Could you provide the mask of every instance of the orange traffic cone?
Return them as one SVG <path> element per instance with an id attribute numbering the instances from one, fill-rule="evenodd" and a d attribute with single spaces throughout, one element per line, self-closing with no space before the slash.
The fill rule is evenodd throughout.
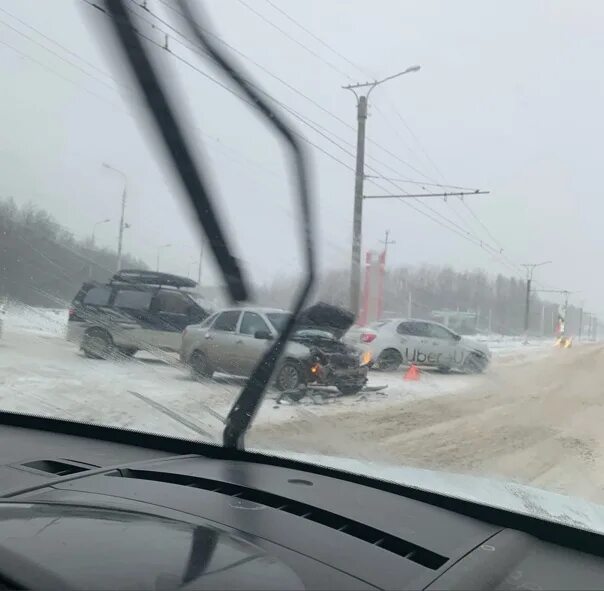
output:
<path id="1" fill-rule="evenodd" d="M 420 371 L 418 367 L 414 364 L 412 364 L 404 375 L 403 378 L 404 380 L 413 381 L 418 381 L 420 378 Z"/>

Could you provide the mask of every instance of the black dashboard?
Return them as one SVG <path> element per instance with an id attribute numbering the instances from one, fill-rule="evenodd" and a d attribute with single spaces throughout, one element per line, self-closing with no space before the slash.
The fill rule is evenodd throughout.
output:
<path id="1" fill-rule="evenodd" d="M 161 589 L 601 589 L 604 585 L 603 541 L 599 535 L 530 519 L 524 530 L 505 526 L 506 516 L 495 512 L 490 520 L 471 515 L 471 505 L 454 510 L 427 497 L 422 500 L 406 488 L 372 480 L 356 481 L 351 475 L 313 466 L 191 442 L 5 413 L 0 435 L 0 588 Z"/>

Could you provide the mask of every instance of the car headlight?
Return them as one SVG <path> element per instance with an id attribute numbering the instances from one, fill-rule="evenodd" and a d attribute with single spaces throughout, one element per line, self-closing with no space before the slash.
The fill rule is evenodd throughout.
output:
<path id="1" fill-rule="evenodd" d="M 368 365 L 372 360 L 372 354 L 370 351 L 366 351 L 361 354 L 360 359 L 360 364 L 361 366 Z"/>

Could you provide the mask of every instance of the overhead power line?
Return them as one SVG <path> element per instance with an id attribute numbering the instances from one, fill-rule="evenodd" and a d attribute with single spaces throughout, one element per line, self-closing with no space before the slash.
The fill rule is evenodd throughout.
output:
<path id="1" fill-rule="evenodd" d="M 52 54 L 59 59 L 80 71 L 84 74 L 96 80 L 102 84 L 113 90 L 113 86 L 107 82 L 102 80 L 96 76 L 95 76 L 77 64 L 61 55 L 59 53 L 37 41 L 22 31 L 0 19 L 0 23 L 7 27 L 26 39 Z"/>
<path id="2" fill-rule="evenodd" d="M 498 250 L 483 240 L 474 236 L 467 229 L 463 228 L 427 204 L 418 201 L 419 205 L 430 211 L 432 215 L 428 214 L 419 207 L 413 208 L 418 212 L 425 215 L 445 228 L 465 237 L 473 238 L 473 243 L 497 256 Z M 304 124 L 308 126 L 325 139 L 343 151 L 349 156 L 354 157 L 353 153 L 340 145 L 332 137 L 346 143 L 351 147 L 355 147 L 352 143 L 346 142 L 319 124 L 302 115 L 282 102 L 272 97 L 262 89 L 256 86 L 256 89 L 264 94 Z M 169 53 L 180 61 L 242 100 L 249 103 L 230 88 L 166 47 L 143 35 L 146 40 Z M 311 145 L 333 160 L 344 166 L 349 170 L 354 171 L 353 167 L 343 162 L 332 154 L 312 142 L 302 135 L 298 134 L 303 140 Z M 205 54 L 191 41 L 179 31 L 180 36 L 186 38 L 193 47 L 189 47 L 193 52 L 203 55 Z M 144 9 L 150 15 L 155 16 L 149 9 L 140 5 L 133 0 L 130 1 L 140 9 Z M 392 181 L 387 181 L 399 191 L 406 192 L 401 186 Z M 379 174 L 378 170 L 367 164 L 367 169 Z M 392 171 L 396 173 L 398 171 L 381 162 Z M 404 205 L 411 206 L 406 201 Z"/>
<path id="3" fill-rule="evenodd" d="M 0 6 L 0 12 L 4 13 L 26 27 L 61 49 L 68 54 L 84 63 L 101 74 L 113 80 L 113 77 L 107 72 L 98 67 L 98 66 L 87 60 L 80 55 L 54 39 L 48 36 L 32 25 L 24 21 L 3 8 Z"/>
<path id="4" fill-rule="evenodd" d="M 472 236 L 472 234 L 457 224 L 429 206 L 423 204 L 432 214 L 425 212 L 419 207 L 412 205 L 409 201 L 405 201 L 404 205 L 408 206 L 437 223 L 446 229 L 455 233 L 486 251 L 492 254 L 497 254 L 497 250 L 487 243 L 479 239 Z M 238 98 L 250 104 L 247 100 L 239 95 L 229 87 L 168 48 L 139 31 L 135 32 L 150 43 L 161 49 L 198 73 L 221 87 Z M 350 170 L 354 172 L 354 168 L 336 157 L 332 154 L 300 134 L 298 134 L 304 141 L 328 157 Z M 101 8 L 87 0 L 82 0 L 88 4 L 104 12 Z M 400 191 L 405 191 L 400 186 L 396 185 L 393 181 L 388 181 L 392 184 Z M 134 2 L 132 3 L 140 9 L 145 8 Z M 376 183 L 382 190 L 387 191 L 389 190 Z M 290 113 L 295 111 L 285 105 Z M 322 128 L 318 125 L 311 122 L 311 126 L 315 124 L 317 128 Z M 284 105 L 279 101 L 276 102 Z M 150 13 L 148 9 L 145 10 Z"/>
<path id="5" fill-rule="evenodd" d="M 290 21 L 334 54 L 361 73 L 366 76 L 373 77 L 349 59 L 318 36 L 304 26 L 291 16 L 285 11 L 270 0 L 265 0 L 273 9 L 277 11 Z"/>
<path id="6" fill-rule="evenodd" d="M 279 31 L 283 35 L 300 47 L 336 72 L 340 75 L 352 81 L 352 77 L 319 54 L 310 49 L 303 43 L 297 40 L 271 20 L 250 6 L 243 0 L 238 0 L 238 2 L 270 26 Z"/>

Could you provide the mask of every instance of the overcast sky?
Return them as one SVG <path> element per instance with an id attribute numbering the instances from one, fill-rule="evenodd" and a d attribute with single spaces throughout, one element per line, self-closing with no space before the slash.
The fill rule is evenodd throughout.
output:
<path id="1" fill-rule="evenodd" d="M 216 33 L 250 59 L 238 58 L 253 78 L 277 99 L 323 131 L 327 139 L 296 119 L 292 123 L 312 142 L 341 163 L 310 145 L 321 267 L 349 267 L 356 130 L 354 95 L 340 87 L 351 82 L 384 77 L 419 63 L 422 71 L 392 80 L 376 89 L 371 96 L 367 129 L 367 174 L 424 182 L 453 184 L 490 190 L 489 196 L 456 200 L 424 199 L 411 205 L 394 199 L 365 201 L 364 248 L 377 248 L 387 229 L 397 243 L 389 248 L 389 264 L 451 264 L 457 269 L 481 267 L 490 273 L 521 274 L 475 241 L 503 248 L 506 260 L 516 264 L 550 259 L 554 262 L 537 273 L 542 285 L 580 291 L 575 300 L 604 315 L 604 277 L 598 263 L 603 245 L 602 153 L 604 89 L 602 74 L 604 3 L 597 1 L 407 1 L 305 0 L 214 0 L 206 3 Z M 4 77 L 0 102 L 0 195 L 40 204 L 79 237 L 89 236 L 96 221 L 111 217 L 112 221 L 97 228 L 98 243 L 116 245 L 122 178 L 100 165 L 105 161 L 125 172 L 128 181 L 126 249 L 154 266 L 158 245 L 173 244 L 162 251 L 161 269 L 186 274 L 195 266 L 200 246 L 199 235 L 150 132 L 127 79 L 120 75 L 95 24 L 107 18 L 82 0 L 3 0 L 0 4 L 0 63 Z M 215 187 L 239 256 L 247 263 L 249 272 L 264 280 L 298 272 L 300 263 L 295 204 L 279 144 L 247 106 L 193 68 L 221 77 L 155 16 L 184 31 L 175 13 L 158 0 L 149 0 L 139 29 L 161 44 L 167 31 L 169 51 L 152 48 L 170 88 L 178 93 L 181 111 Z M 365 194 L 424 190 L 415 183 L 379 181 L 382 189 L 368 181 Z M 426 214 L 453 222 L 455 232 L 438 224 Z M 276 6 L 335 51 L 329 49 L 277 10 Z"/>

